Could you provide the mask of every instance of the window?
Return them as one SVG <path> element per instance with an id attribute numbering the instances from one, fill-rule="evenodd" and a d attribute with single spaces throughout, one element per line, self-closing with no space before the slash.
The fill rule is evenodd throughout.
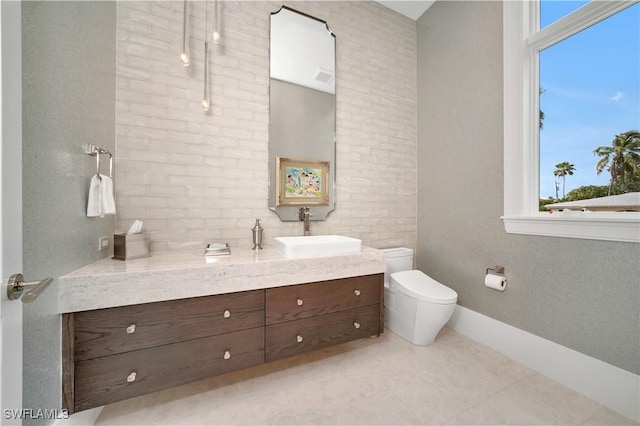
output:
<path id="1" fill-rule="evenodd" d="M 619 12 L 576 34 L 540 51 L 539 55 L 540 103 L 541 124 L 539 129 L 540 153 L 540 200 L 547 202 L 568 202 L 640 191 L 640 168 L 632 167 L 640 158 L 640 3 Z M 570 1 L 541 1 L 541 25 L 561 13 Z M 594 149 L 600 154 L 594 156 Z"/>
<path id="2" fill-rule="evenodd" d="M 503 221 L 507 232 L 514 233 L 622 241 L 640 242 L 640 212 L 565 211 L 552 213 L 539 211 L 540 192 L 547 190 L 540 186 L 541 171 L 540 138 L 540 98 L 541 86 L 539 64 L 557 46 L 569 46 L 582 36 L 580 32 L 591 27 L 597 29 L 599 24 L 629 8 L 639 14 L 637 2 L 619 1 L 593 1 L 579 7 L 573 2 L 568 2 L 567 16 L 561 16 L 563 12 L 544 22 L 540 21 L 540 1 L 511 1 L 503 3 L 504 65 L 504 104 L 505 200 Z M 637 64 L 631 65 L 637 72 Z"/>

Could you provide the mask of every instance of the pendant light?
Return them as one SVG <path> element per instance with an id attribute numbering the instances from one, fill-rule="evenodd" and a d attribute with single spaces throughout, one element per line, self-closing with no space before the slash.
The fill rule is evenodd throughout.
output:
<path id="1" fill-rule="evenodd" d="M 183 5 L 183 31 L 182 50 L 180 55 L 180 59 L 183 66 L 188 67 L 190 66 L 190 60 L 188 48 L 189 43 L 188 42 L 189 38 L 187 33 L 188 27 L 188 0 L 184 0 Z"/>
<path id="2" fill-rule="evenodd" d="M 210 107 L 209 88 L 209 69 L 208 65 L 209 61 L 209 42 L 205 40 L 204 45 L 204 92 L 202 104 L 203 111 L 208 112 Z"/>
<path id="3" fill-rule="evenodd" d="M 207 40 L 208 30 L 207 23 L 208 25 L 208 0 L 205 0 L 205 21 L 204 54 L 204 90 L 203 99 L 201 103 L 204 112 L 208 112 L 210 108 L 209 87 L 209 44 Z"/>
<path id="4" fill-rule="evenodd" d="M 212 40 L 215 44 L 219 44 L 221 40 L 221 25 L 222 15 L 221 4 L 218 0 L 214 0 L 214 20 L 213 25 Z"/>

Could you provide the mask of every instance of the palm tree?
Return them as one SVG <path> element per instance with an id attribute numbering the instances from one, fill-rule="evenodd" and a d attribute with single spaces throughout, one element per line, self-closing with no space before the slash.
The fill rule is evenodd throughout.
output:
<path id="1" fill-rule="evenodd" d="M 600 146 L 594 149 L 594 154 L 602 157 L 598 162 L 596 166 L 596 171 L 598 175 L 606 168 L 611 175 L 609 194 L 614 183 L 620 182 L 624 188 L 626 173 L 634 175 L 640 173 L 640 133 L 636 130 L 629 131 L 616 135 L 612 142 L 612 146 Z"/>
<path id="2" fill-rule="evenodd" d="M 554 176 L 562 177 L 563 185 L 563 198 L 565 198 L 565 175 L 573 175 L 573 172 L 576 170 L 573 164 L 565 161 L 560 163 L 556 164 L 554 172 Z"/>

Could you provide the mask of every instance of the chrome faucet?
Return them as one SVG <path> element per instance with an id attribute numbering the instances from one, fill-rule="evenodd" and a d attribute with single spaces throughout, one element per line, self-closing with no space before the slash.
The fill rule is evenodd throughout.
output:
<path id="1" fill-rule="evenodd" d="M 302 207 L 300 208 L 299 209 L 299 220 L 304 222 L 304 231 L 303 235 L 305 236 L 309 236 L 310 234 L 310 219 L 313 215 L 310 211 L 309 207 Z"/>

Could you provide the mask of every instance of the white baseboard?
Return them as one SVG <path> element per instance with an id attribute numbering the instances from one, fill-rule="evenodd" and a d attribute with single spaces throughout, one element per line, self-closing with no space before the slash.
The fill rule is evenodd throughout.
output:
<path id="1" fill-rule="evenodd" d="M 94 425 L 97 419 L 101 412 L 104 407 L 96 407 L 98 408 L 91 409 L 70 415 L 67 419 L 60 419 L 56 420 L 53 424 L 55 426 L 81 426 Z"/>
<path id="2" fill-rule="evenodd" d="M 582 394 L 610 408 L 635 421 L 640 423 L 640 376 L 522 330 L 458 305 L 448 324 L 450 328 L 501 353 Z"/>

